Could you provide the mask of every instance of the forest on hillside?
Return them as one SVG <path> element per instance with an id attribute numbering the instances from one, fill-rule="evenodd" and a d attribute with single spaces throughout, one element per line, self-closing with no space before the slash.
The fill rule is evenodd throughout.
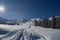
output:
<path id="1" fill-rule="evenodd" d="M 52 17 L 50 19 L 47 17 L 42 20 L 44 21 L 39 21 L 35 20 L 35 24 L 33 25 L 37 26 L 41 26 L 47 28 L 59 29 L 60 29 L 60 17 L 58 16 L 52 15 Z"/>

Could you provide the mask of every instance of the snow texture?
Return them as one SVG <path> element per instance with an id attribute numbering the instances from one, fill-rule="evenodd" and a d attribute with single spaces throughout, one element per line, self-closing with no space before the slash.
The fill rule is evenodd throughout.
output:
<path id="1" fill-rule="evenodd" d="M 3 30 L 10 31 L 8 33 L 4 35 L 0 35 L 0 40 L 60 40 L 60 29 L 55 29 L 45 28 L 38 26 L 34 26 L 34 23 L 31 21 L 29 21 L 27 22 L 22 25 L 0 25 L 0 28 L 5 29 Z"/>

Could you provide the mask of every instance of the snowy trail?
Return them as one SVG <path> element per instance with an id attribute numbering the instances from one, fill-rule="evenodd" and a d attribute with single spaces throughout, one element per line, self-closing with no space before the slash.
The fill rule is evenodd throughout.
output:
<path id="1" fill-rule="evenodd" d="M 11 32 L 3 37 L 0 38 L 0 40 L 46 40 L 45 37 L 39 34 L 33 33 L 35 32 L 30 32 L 29 30 L 29 33 L 26 29 L 34 28 L 32 27 L 33 25 L 33 23 L 28 22 L 26 23 L 22 25 L 21 24 L 18 30 L 15 30 Z M 27 26 L 26 27 L 26 25 L 27 25 Z"/>
<path id="2" fill-rule="evenodd" d="M 14 31 L 9 34 L 5 36 L 0 38 L 0 40 L 36 40 L 40 39 L 43 40 L 41 39 L 46 40 L 44 36 L 43 38 L 43 36 L 39 34 L 39 35 L 34 33 L 33 35 L 33 33 L 29 33 L 25 30 L 20 31 L 20 30 L 15 34 L 14 34 L 15 32 Z M 13 34 L 13 35 L 12 36 L 12 34 Z M 9 37 L 9 35 L 10 35 L 10 36 Z M 14 35 L 14 38 L 13 36 Z M 12 37 L 12 38 L 11 39 L 11 37 Z"/>
<path id="3" fill-rule="evenodd" d="M 11 32 L 7 34 L 2 37 L 0 37 L 0 40 L 60 40 L 60 29 L 53 29 L 43 28 L 38 26 L 34 26 L 34 23 L 29 21 L 29 22 L 24 23 L 26 24 L 21 25 L 17 25 L 11 26 L 11 25 L 0 25 L 1 26 L 3 27 L 0 27 L 0 28 L 10 29 L 7 31 L 11 31 Z M 5 28 L 4 26 L 5 26 L 7 27 Z"/>

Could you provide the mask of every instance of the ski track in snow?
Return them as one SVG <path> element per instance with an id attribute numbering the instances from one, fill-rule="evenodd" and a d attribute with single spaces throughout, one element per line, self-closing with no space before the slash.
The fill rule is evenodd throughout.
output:
<path id="1" fill-rule="evenodd" d="M 36 40 L 42 38 L 45 40 L 46 40 L 45 37 L 44 38 L 41 34 L 39 37 L 39 35 L 34 33 L 33 35 L 33 33 L 29 33 L 27 32 L 23 29 L 17 31 L 16 30 L 10 33 L 5 36 L 0 38 L 0 40 Z M 13 38 L 13 36 L 14 36 L 14 37 Z M 11 37 L 12 37 L 12 38 L 11 39 Z"/>
<path id="2" fill-rule="evenodd" d="M 6 30 L 11 31 L 5 35 L 1 37 L 0 36 L 0 40 L 60 40 L 60 30 L 58 29 L 53 29 L 43 28 L 38 26 L 34 26 L 34 23 L 30 21 L 23 24 L 24 25 L 0 25 L 0 28 L 6 29 Z M 4 27 L 6 26 L 6 28 Z M 2 27 L 1 28 L 1 26 L 2 26 Z"/>

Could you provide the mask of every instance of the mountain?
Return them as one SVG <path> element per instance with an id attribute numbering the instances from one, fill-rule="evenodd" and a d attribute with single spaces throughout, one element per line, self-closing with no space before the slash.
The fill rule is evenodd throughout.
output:
<path id="1" fill-rule="evenodd" d="M 0 24 L 6 24 L 7 20 L 7 19 L 0 17 Z"/>
<path id="2" fill-rule="evenodd" d="M 6 24 L 11 25 L 15 25 L 16 24 L 16 20 L 7 20 Z"/>
<path id="3" fill-rule="evenodd" d="M 21 19 L 17 20 L 17 24 L 23 24 L 29 21 L 30 22 L 34 22 L 35 24 L 35 20 L 39 22 L 40 21 L 44 21 L 42 19 L 38 18 L 33 18 L 31 19 Z"/>

